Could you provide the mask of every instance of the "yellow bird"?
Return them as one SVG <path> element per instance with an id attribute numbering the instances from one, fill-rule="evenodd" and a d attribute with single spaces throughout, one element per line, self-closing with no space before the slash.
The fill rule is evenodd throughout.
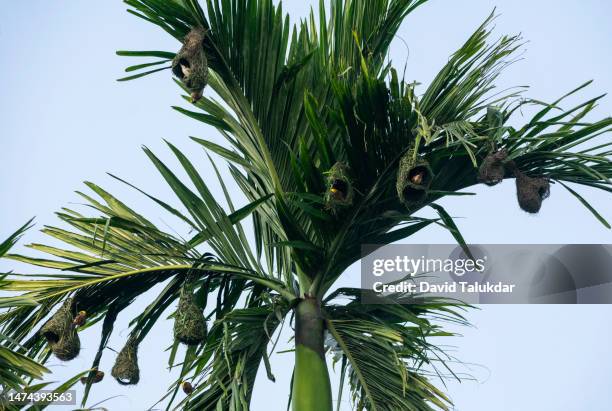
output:
<path id="1" fill-rule="evenodd" d="M 78 315 L 74 318 L 73 323 L 76 327 L 82 326 L 84 325 L 86 321 L 87 315 L 86 311 L 79 311 Z"/>
<path id="2" fill-rule="evenodd" d="M 96 372 L 92 380 L 92 383 L 97 383 L 103 380 L 105 373 L 102 371 L 96 370 Z M 82 377 L 80 380 L 82 384 L 86 384 L 87 382 L 88 377 Z"/>
<path id="3" fill-rule="evenodd" d="M 185 394 L 190 395 L 192 392 L 193 394 L 194 389 L 191 383 L 187 381 L 184 381 L 182 384 L 182 390 L 183 390 Z"/>

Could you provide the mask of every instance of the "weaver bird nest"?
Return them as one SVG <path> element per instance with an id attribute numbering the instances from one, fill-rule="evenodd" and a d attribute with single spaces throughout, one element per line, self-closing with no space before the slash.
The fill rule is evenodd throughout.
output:
<path id="1" fill-rule="evenodd" d="M 536 213 L 540 210 L 543 200 L 547 198 L 550 194 L 550 184 L 548 179 L 544 177 L 530 177 L 525 175 L 519 171 L 515 171 L 518 203 L 520 207 L 525 211 L 531 213 Z"/>
<path id="2" fill-rule="evenodd" d="M 140 373 L 138 363 L 138 357 L 137 353 L 138 349 L 138 342 L 134 337 L 130 337 L 125 345 L 116 358 L 115 363 L 111 371 L 111 375 L 122 385 L 136 385 L 139 381 Z"/>
<path id="3" fill-rule="evenodd" d="M 68 298 L 53 316 L 45 323 L 40 332 L 47 341 L 53 354 L 59 359 L 63 361 L 68 361 L 73 359 L 80 353 L 80 340 L 75 326 L 73 323 L 73 316 L 72 311 L 73 303 L 73 299 Z"/>
<path id="4" fill-rule="evenodd" d="M 342 208 L 351 206 L 353 204 L 354 194 L 354 190 L 350 175 L 350 168 L 344 163 L 337 161 L 327 173 L 326 183 L 327 185 L 327 190 L 325 194 L 326 209 L 336 212 Z"/>
<path id="5" fill-rule="evenodd" d="M 396 187 L 398 196 L 400 200 L 406 207 L 410 207 L 422 203 L 427 197 L 430 186 L 434 175 L 427 161 L 419 157 L 415 154 L 414 149 L 409 149 L 400 160 L 397 177 Z"/>
<path id="6" fill-rule="evenodd" d="M 201 309 L 196 303 L 190 282 L 186 282 L 182 287 L 177 310 L 175 314 L 174 331 L 175 338 L 180 342 L 187 345 L 197 345 L 201 343 L 206 339 L 207 333 L 207 327 L 205 318 Z"/>
<path id="7" fill-rule="evenodd" d="M 531 177 L 526 175 L 520 171 L 514 161 L 507 159 L 508 155 L 506 150 L 503 149 L 498 151 L 489 153 L 479 168 L 478 177 L 479 181 L 490 186 L 494 185 L 502 181 L 506 174 L 514 174 L 516 181 L 517 197 L 520 208 L 529 213 L 538 213 L 541 208 L 543 200 L 550 196 L 550 183 L 548 177 Z"/>
<path id="8" fill-rule="evenodd" d="M 196 102 L 201 98 L 204 89 L 208 82 L 208 63 L 204 48 L 204 42 L 206 34 L 206 30 L 201 27 L 194 28 L 185 36 L 183 45 L 173 60 L 172 65 L 172 72 L 184 85 L 191 92 L 192 101 Z"/>
<path id="9" fill-rule="evenodd" d="M 478 172 L 478 181 L 487 185 L 492 186 L 501 182 L 504 178 L 506 174 L 506 165 L 505 163 L 508 156 L 506 150 L 502 149 L 488 154 L 480 166 Z"/>

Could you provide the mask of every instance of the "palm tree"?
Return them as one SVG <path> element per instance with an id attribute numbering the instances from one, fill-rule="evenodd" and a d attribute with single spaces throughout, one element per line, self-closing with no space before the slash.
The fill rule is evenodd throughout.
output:
<path id="1" fill-rule="evenodd" d="M 13 389 L 18 390 L 26 384 L 26 379 L 41 379 L 44 373 L 50 372 L 45 367 L 19 352 L 15 352 L 1 345 L 0 346 L 0 395 L 7 389 Z M 0 244 L 0 257 L 3 257 L 15 244 L 27 229 L 31 227 L 31 221 L 29 221 Z M 13 306 L 14 302 L 9 298 L 0 300 L 0 308 Z M 0 344 L 3 344 L 10 339 L 1 333 L 0 333 Z M 6 407 L 8 404 L 4 404 L 2 396 L 0 396 L 0 407 Z M 35 302 L 29 302 L 21 300 L 20 303 L 33 304 Z M 4 277 L 0 276 L 0 288 Z"/>
<path id="2" fill-rule="evenodd" d="M 283 322 L 294 322 L 295 362 L 290 401 L 295 411 L 332 411 L 332 396 L 326 356 L 338 362 L 341 385 L 348 383 L 357 410 L 417 410 L 448 409 L 450 401 L 434 383 L 435 374 L 446 374 L 446 355 L 430 338 L 450 335 L 441 326 L 447 321 L 464 324 L 463 305 L 430 297 L 421 304 L 362 305 L 362 289 L 334 287 L 349 265 L 361 259 L 361 244 L 388 244 L 405 238 L 435 223 L 448 229 L 462 246 L 466 244 L 448 212 L 435 201 L 481 182 L 492 185 L 506 178 L 516 178 L 519 205 L 528 212 L 538 212 L 551 185 L 567 189 L 608 228 L 609 224 L 575 189 L 576 184 L 611 191 L 610 142 L 595 143 L 597 137 L 611 130 L 612 118 L 591 122 L 585 120 L 600 96 L 568 110 L 560 109 L 561 100 L 584 89 L 589 82 L 550 104 L 521 97 L 521 90 L 495 92 L 494 82 L 522 44 L 519 36 L 505 36 L 490 42 L 490 16 L 450 58 L 428 87 L 418 94 L 416 84 L 403 80 L 387 60 L 389 47 L 403 19 L 427 0 L 334 0 L 294 26 L 272 0 L 207 0 L 203 7 L 195 0 L 125 0 L 131 13 L 163 29 L 183 45 L 179 51 L 119 51 L 119 55 L 155 59 L 126 68 L 129 80 L 170 68 L 192 108 L 173 107 L 193 119 L 215 127 L 228 143 L 227 147 L 193 137 L 194 144 L 226 160 L 234 182 L 249 202 L 237 208 L 215 163 L 206 170 L 197 170 L 184 152 L 167 143 L 189 181 L 184 181 L 149 149 L 143 149 L 179 201 L 175 206 L 116 177 L 140 192 L 192 230 L 188 240 L 166 232 L 96 184 L 86 183 L 93 194 L 78 192 L 96 213 L 87 215 L 65 208 L 57 213 L 65 228 L 47 226 L 41 231 L 66 244 L 66 249 L 33 243 L 30 247 L 49 255 L 45 258 L 11 254 L 8 258 L 62 272 L 5 278 L 2 289 L 18 294 L 0 316 L 6 346 L 43 362 L 52 354 L 68 359 L 78 354 L 78 326 L 87 313 L 87 326 L 103 322 L 99 348 L 86 379 L 84 406 L 118 314 L 153 286 L 163 283 L 163 289 L 131 323 L 130 335 L 111 372 L 123 385 L 138 382 L 137 347 L 153 326 L 171 306 L 176 340 L 170 350 L 170 364 L 179 364 L 180 374 L 164 398 L 171 405 L 181 387 L 188 395 L 176 407 L 197 410 L 248 410 L 257 370 L 262 366 L 273 380 L 268 351 Z M 518 111 L 527 105 L 537 107 L 536 114 L 521 127 L 512 126 Z M 206 183 L 214 172 L 226 198 L 215 198 Z M 423 207 L 432 207 L 439 217 L 428 219 L 414 216 Z M 248 217 L 252 220 L 251 237 L 242 225 Z M 183 359 L 177 358 L 180 343 L 187 344 Z"/>

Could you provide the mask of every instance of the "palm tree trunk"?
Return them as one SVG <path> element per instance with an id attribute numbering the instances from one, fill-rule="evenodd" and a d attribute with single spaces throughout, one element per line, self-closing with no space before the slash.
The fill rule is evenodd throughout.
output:
<path id="1" fill-rule="evenodd" d="M 324 325 L 320 307 L 320 302 L 313 298 L 307 297 L 297 305 L 295 311 L 296 321 L 295 342 L 296 340 L 295 363 L 292 404 L 293 404 L 293 411 L 332 411 L 332 400 L 330 380 L 324 353 Z"/>

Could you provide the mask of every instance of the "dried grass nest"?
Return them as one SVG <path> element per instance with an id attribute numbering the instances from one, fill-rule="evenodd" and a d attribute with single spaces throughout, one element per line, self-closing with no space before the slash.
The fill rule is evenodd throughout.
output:
<path id="1" fill-rule="evenodd" d="M 192 289 L 192 281 L 188 280 L 182 287 L 177 310 L 175 314 L 174 331 L 175 338 L 180 342 L 187 345 L 198 345 L 206 340 L 207 334 L 207 327 L 205 318 L 202 310 L 197 304 Z"/>
<path id="2" fill-rule="evenodd" d="M 57 358 L 63 361 L 69 361 L 77 357 L 80 351 L 80 340 L 75 326 L 73 323 L 73 308 L 74 302 L 72 298 L 68 298 L 57 311 L 45 324 L 41 329 L 40 333 L 46 340 L 49 345 L 52 352 Z"/>
<path id="3" fill-rule="evenodd" d="M 190 91 L 193 102 L 198 101 L 202 96 L 203 91 L 208 82 L 208 61 L 204 49 L 204 42 L 206 35 L 206 30 L 201 27 L 195 27 L 185 36 L 183 45 L 174 58 L 172 64 L 172 72 L 184 85 Z"/>
<path id="4" fill-rule="evenodd" d="M 353 204 L 354 196 L 354 190 L 352 181 L 350 175 L 350 169 L 348 165 L 342 162 L 336 162 L 326 174 L 326 183 L 327 187 L 325 195 L 325 200 L 326 208 L 334 213 Z"/>
<path id="5" fill-rule="evenodd" d="M 397 194 L 401 202 L 408 208 L 421 203 L 426 199 L 434 176 L 433 172 L 428 162 L 420 157 L 415 153 L 414 148 L 410 148 L 402 157 L 399 164 L 396 184 Z"/>
<path id="6" fill-rule="evenodd" d="M 111 371 L 111 375 L 116 379 L 119 384 L 124 385 L 134 385 L 139 382 L 140 374 L 138 363 L 138 343 L 135 337 L 130 337 L 116 358 L 115 363 Z"/>
<path id="7" fill-rule="evenodd" d="M 507 160 L 508 154 L 505 148 L 497 151 L 493 151 L 488 154 L 479 168 L 478 175 L 478 181 L 491 186 L 502 181 L 506 174 L 514 175 L 516 184 L 517 198 L 520 208 L 529 213 L 535 214 L 539 212 L 543 201 L 550 196 L 550 180 L 546 177 L 530 177 L 521 172 L 513 160 Z"/>
<path id="8" fill-rule="evenodd" d="M 550 193 L 550 183 L 548 178 L 542 177 L 530 177 L 519 171 L 515 171 L 517 193 L 517 197 L 519 205 L 523 210 L 529 213 L 538 213 L 541 207 L 543 200 L 549 197 Z"/>
<path id="9" fill-rule="evenodd" d="M 487 185 L 493 186 L 501 182 L 504 178 L 506 174 L 506 162 L 508 155 L 506 149 L 490 152 L 485 158 L 479 168 L 478 173 L 478 181 Z"/>

